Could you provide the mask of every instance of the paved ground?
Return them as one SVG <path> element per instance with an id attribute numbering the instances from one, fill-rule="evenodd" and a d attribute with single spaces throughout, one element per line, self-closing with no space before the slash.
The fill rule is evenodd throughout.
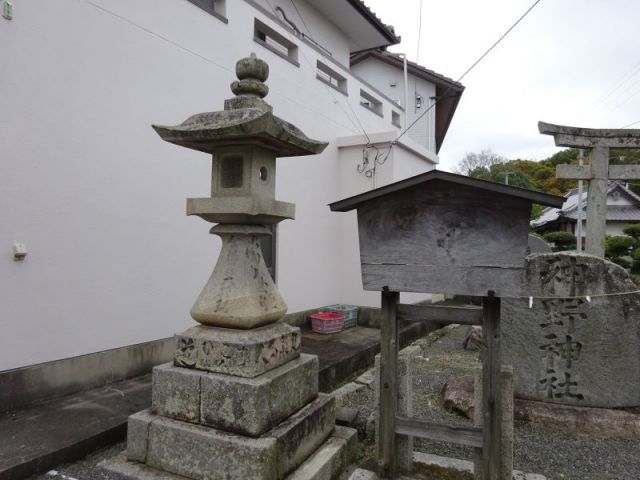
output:
<path id="1" fill-rule="evenodd" d="M 150 375 L 123 382 L 69 396 L 19 411 L 0 416 L 0 480 L 11 480 L 24 478 L 36 471 L 41 471 L 69 458 L 80 458 L 100 447 L 121 440 L 126 433 L 125 417 L 150 405 Z"/>

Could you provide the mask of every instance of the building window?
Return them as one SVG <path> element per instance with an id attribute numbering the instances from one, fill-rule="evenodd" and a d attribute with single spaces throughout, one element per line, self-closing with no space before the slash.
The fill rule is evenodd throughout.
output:
<path id="1" fill-rule="evenodd" d="M 323 63 L 317 60 L 316 78 L 326 84 L 332 87 L 342 93 L 346 95 L 347 93 L 347 79 Z"/>
<path id="2" fill-rule="evenodd" d="M 282 57 L 299 67 L 298 58 L 298 46 L 262 22 L 255 18 L 254 27 L 254 40 L 274 53 Z"/>
<path id="3" fill-rule="evenodd" d="M 197 6 L 208 13 L 224 22 L 224 23 L 228 23 L 226 16 L 226 0 L 187 0 L 191 3 Z"/>
<path id="4" fill-rule="evenodd" d="M 401 118 L 399 113 L 395 111 L 392 110 L 392 124 L 397 127 L 400 128 L 401 128 Z"/>
<path id="5" fill-rule="evenodd" d="M 383 117 L 382 108 L 382 102 L 374 97 L 372 95 L 361 89 L 360 92 L 360 105 Z"/>

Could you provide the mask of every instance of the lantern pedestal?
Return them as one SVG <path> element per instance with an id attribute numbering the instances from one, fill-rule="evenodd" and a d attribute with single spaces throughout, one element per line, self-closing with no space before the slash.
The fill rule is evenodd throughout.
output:
<path id="1" fill-rule="evenodd" d="M 222 238 L 222 248 L 214 270 L 191 310 L 191 316 L 197 321 L 205 325 L 239 329 L 250 329 L 281 320 L 288 308 L 276 287 L 264 262 L 259 242 L 259 237 L 271 234 L 266 227 L 257 225 L 243 225 L 221 224 L 211 228 L 211 233 L 218 235 Z"/>

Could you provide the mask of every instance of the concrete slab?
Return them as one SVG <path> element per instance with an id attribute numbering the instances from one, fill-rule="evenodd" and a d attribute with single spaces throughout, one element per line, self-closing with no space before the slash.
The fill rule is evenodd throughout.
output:
<path id="1" fill-rule="evenodd" d="M 45 471 L 58 464 L 83 457 L 97 449 L 121 440 L 126 434 L 126 420 L 128 416 L 150 405 L 151 393 L 150 375 L 141 377 L 66 397 L 18 411 L 8 413 L 0 417 L 0 480 L 19 480 L 39 472 Z"/>

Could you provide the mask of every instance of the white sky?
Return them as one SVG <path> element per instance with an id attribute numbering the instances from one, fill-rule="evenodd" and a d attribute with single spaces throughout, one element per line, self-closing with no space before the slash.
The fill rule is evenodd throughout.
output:
<path id="1" fill-rule="evenodd" d="M 440 169 L 452 170 L 465 153 L 488 148 L 508 158 L 542 159 L 559 150 L 553 143 L 552 137 L 540 135 L 537 130 L 537 121 L 597 128 L 619 128 L 638 121 L 632 128 L 640 128 L 640 0 L 542 0 L 516 28 L 462 81 L 466 88 L 440 152 Z M 530 7 L 534 0 L 422 0 L 422 30 L 418 63 L 455 80 Z M 420 0 L 366 0 L 367 5 L 386 23 L 393 25 L 403 42 L 390 51 L 407 53 L 409 60 L 416 61 Z"/>

